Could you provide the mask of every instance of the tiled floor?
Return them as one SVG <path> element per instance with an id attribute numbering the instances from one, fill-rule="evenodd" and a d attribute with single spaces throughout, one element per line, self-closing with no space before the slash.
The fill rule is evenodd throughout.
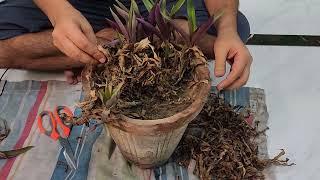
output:
<path id="1" fill-rule="evenodd" d="M 264 88 L 267 96 L 267 104 L 270 115 L 269 123 L 270 129 L 268 132 L 268 145 L 270 157 L 278 153 L 281 148 L 286 149 L 289 158 L 298 165 L 291 167 L 284 167 L 276 168 L 277 180 L 313 180 L 320 179 L 320 167 L 319 163 L 320 159 L 320 119 L 319 115 L 320 89 L 320 59 L 320 52 L 319 48 L 313 47 L 285 47 L 263 46 L 250 46 L 254 60 L 251 77 L 247 86 Z M 241 9 L 248 17 L 251 22 L 253 33 L 280 34 L 299 34 L 320 35 L 320 26 L 318 22 L 320 15 L 320 0 L 265 0 L 261 1 L 241 0 Z M 54 79 L 63 80 L 63 74 L 59 73 L 36 73 L 25 71 L 10 71 L 6 76 L 7 79 L 16 81 L 28 79 L 43 80 Z"/>
<path id="2" fill-rule="evenodd" d="M 252 27 L 252 32 L 255 33 L 282 34 L 297 34 L 316 35 L 320 35 L 319 21 L 318 19 L 320 16 L 320 0 L 261 0 L 257 1 L 249 0 L 240 0 L 240 9 L 248 18 Z"/>
<path id="3" fill-rule="evenodd" d="M 320 175 L 319 170 L 320 166 L 318 162 L 320 158 L 319 152 L 320 148 L 319 142 L 320 132 L 319 114 L 320 88 L 320 73 L 319 69 L 320 63 L 319 59 L 320 53 L 319 48 L 284 47 L 251 46 L 250 49 L 254 58 L 252 73 L 248 86 L 264 88 L 266 92 L 268 109 L 270 116 L 269 120 L 268 143 L 269 153 L 271 156 L 277 153 L 281 148 L 285 148 L 290 159 L 298 165 L 287 168 L 277 168 L 277 180 L 309 180 L 320 179 Z"/>

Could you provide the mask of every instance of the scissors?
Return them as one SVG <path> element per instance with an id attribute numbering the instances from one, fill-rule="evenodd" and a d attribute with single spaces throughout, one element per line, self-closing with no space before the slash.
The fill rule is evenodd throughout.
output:
<path id="1" fill-rule="evenodd" d="M 69 166 L 74 170 L 76 169 L 76 162 L 73 151 L 69 142 L 67 138 L 69 137 L 72 125 L 65 120 L 68 118 L 72 118 L 73 114 L 69 108 L 65 106 L 57 106 L 54 112 L 49 111 L 45 111 L 41 112 L 38 118 L 38 126 L 41 133 L 43 133 L 55 141 L 57 141 L 58 140 L 60 144 L 63 148 L 64 149 L 63 153 L 66 160 Z M 43 121 L 45 116 L 48 116 L 50 125 L 51 126 L 51 130 L 46 130 L 43 126 Z M 58 129 L 58 125 L 59 126 L 62 132 L 61 133 Z"/>

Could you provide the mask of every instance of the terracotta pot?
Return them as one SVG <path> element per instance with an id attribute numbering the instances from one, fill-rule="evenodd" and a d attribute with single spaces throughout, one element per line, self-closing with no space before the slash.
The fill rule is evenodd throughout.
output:
<path id="1" fill-rule="evenodd" d="M 210 90 L 210 80 L 209 71 L 207 65 L 199 65 L 196 69 L 196 76 L 198 81 L 203 83 L 198 83 L 188 90 L 193 100 L 192 104 L 184 110 L 172 116 L 166 118 L 154 120 L 147 120 L 133 119 L 122 115 L 119 119 L 113 119 L 104 125 L 109 131 L 112 137 L 123 155 L 126 159 L 142 168 L 149 168 L 163 164 L 167 161 L 174 151 L 182 137 L 188 125 L 201 111 L 205 103 Z M 89 76 L 85 77 L 85 75 L 83 77 L 83 87 L 85 91 L 89 90 L 90 88 L 88 81 Z M 84 75 L 92 71 L 92 67 L 87 66 L 85 69 Z"/>

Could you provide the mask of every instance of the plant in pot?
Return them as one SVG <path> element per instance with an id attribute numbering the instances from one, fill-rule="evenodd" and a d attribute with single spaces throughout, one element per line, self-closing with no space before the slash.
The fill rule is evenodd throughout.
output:
<path id="1" fill-rule="evenodd" d="M 189 33 L 175 24 L 173 19 L 174 15 L 185 2 L 185 0 L 178 0 L 169 13 L 166 9 L 166 4 L 165 0 L 154 2 L 150 0 L 143 1 L 150 14 L 145 18 L 140 15 L 136 2 L 132 0 L 130 10 L 119 2 L 115 7 L 117 14 L 111 9 L 114 21 L 107 19 L 108 23 L 117 33 L 117 39 L 98 48 L 108 59 L 107 63 L 95 65 L 87 65 L 82 74 L 82 78 L 85 100 L 81 103 L 82 115 L 80 122 L 84 123 L 92 119 L 100 120 L 104 124 L 123 155 L 126 159 L 143 168 L 148 168 L 162 164 L 167 161 L 178 144 L 188 124 L 196 117 L 203 107 L 210 90 L 210 80 L 206 57 L 196 45 L 201 36 L 211 27 L 217 17 L 210 17 L 208 21 L 197 28 L 196 24 L 195 11 L 192 0 L 187 0 Z"/>

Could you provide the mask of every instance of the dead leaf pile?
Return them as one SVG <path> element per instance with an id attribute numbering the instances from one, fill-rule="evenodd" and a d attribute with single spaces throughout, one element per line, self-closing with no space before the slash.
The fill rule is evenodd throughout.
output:
<path id="1" fill-rule="evenodd" d="M 288 164 L 288 159 L 280 160 L 280 159 L 285 153 L 283 150 L 279 155 L 272 159 L 260 159 L 258 153 L 258 145 L 255 139 L 262 133 L 256 131 L 256 128 L 252 128 L 245 120 L 244 116 L 235 112 L 231 106 L 226 104 L 214 94 L 211 94 L 204 108 L 194 121 L 190 123 L 184 136 L 173 155 L 174 160 L 183 166 L 187 167 L 192 159 L 196 161 L 196 167 L 194 173 L 204 180 L 215 179 L 264 179 L 263 170 L 272 165 L 280 165 L 289 166 L 294 164 Z"/>

